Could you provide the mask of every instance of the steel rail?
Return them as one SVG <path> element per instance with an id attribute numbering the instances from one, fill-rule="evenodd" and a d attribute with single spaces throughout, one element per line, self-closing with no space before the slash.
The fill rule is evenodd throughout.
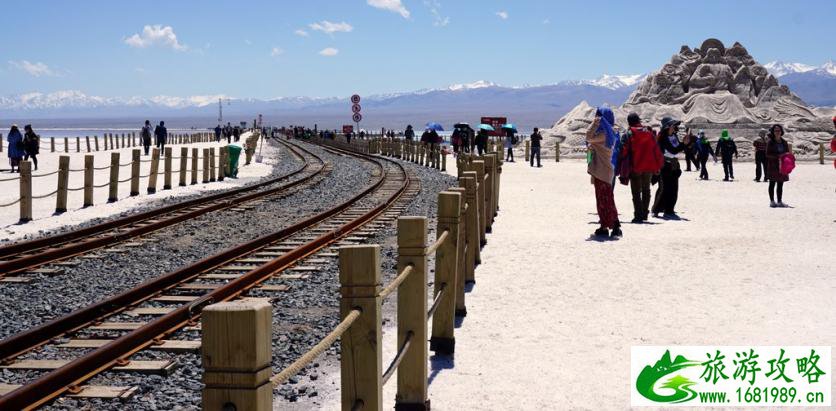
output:
<path id="1" fill-rule="evenodd" d="M 270 277 L 274 273 L 293 265 L 296 261 L 309 255 L 347 235 L 353 230 L 377 217 L 397 201 L 409 187 L 410 179 L 403 166 L 391 160 L 347 152 L 349 154 L 374 160 L 381 159 L 396 165 L 404 175 L 402 185 L 385 201 L 353 220 L 253 270 L 204 295 L 188 305 L 182 306 L 57 369 L 50 372 L 0 398 L 0 409 L 30 409 L 43 405 L 77 385 L 114 365 L 117 361 L 122 360 L 152 344 L 155 339 L 174 332 L 195 320 L 205 305 L 234 298 Z M 332 209 L 287 228 L 210 257 L 188 267 L 147 282 L 134 289 L 72 313 L 43 325 L 0 342 L 0 358 L 9 359 L 9 353 L 21 352 L 20 348 L 37 340 L 39 345 L 54 337 L 79 328 L 101 317 L 103 308 L 111 307 L 109 315 L 123 310 L 136 301 L 136 295 L 142 288 L 146 296 L 153 295 L 178 283 L 196 277 L 202 272 L 234 259 L 228 257 L 245 255 L 270 243 L 340 213 L 384 185 L 387 180 L 387 174 L 381 171 L 381 178 L 374 184 L 353 198 Z M 383 170 L 382 163 L 374 162 Z"/>

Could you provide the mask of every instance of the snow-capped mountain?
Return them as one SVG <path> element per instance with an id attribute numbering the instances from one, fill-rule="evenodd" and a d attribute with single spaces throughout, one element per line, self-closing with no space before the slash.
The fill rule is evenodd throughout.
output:
<path id="1" fill-rule="evenodd" d="M 790 63 L 779 61 L 775 61 L 765 64 L 764 66 L 770 73 L 779 78 L 791 74 L 800 73 L 815 72 L 818 74 L 836 76 L 836 62 L 831 60 L 820 66 L 814 66 L 801 63 Z"/>
<path id="2" fill-rule="evenodd" d="M 635 86 L 646 77 L 646 74 L 616 75 L 603 74 L 602 76 L 596 79 L 586 80 L 572 80 L 563 82 L 562 84 L 579 85 L 589 85 L 607 88 L 611 90 L 616 90 Z"/>
<path id="3" fill-rule="evenodd" d="M 457 91 L 477 89 L 491 87 L 495 87 L 499 86 L 495 83 L 483 80 L 479 80 L 474 82 L 465 84 L 457 84 L 451 85 L 445 89 L 451 91 Z"/>

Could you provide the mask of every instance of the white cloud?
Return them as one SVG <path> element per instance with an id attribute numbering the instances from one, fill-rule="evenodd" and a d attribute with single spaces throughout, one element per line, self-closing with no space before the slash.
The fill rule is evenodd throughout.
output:
<path id="1" fill-rule="evenodd" d="M 336 32 L 350 32 L 354 29 L 351 25 L 345 22 L 338 23 L 334 23 L 326 20 L 322 20 L 324 21 L 309 24 L 309 27 L 313 30 L 320 31 L 330 35 Z"/>
<path id="2" fill-rule="evenodd" d="M 410 13 L 405 7 L 400 0 L 367 0 L 367 4 L 373 7 L 393 12 L 400 14 L 403 18 L 407 19 L 410 17 Z"/>
<path id="3" fill-rule="evenodd" d="M 308 37 L 309 35 L 310 34 L 306 31 L 302 29 L 298 29 L 294 31 L 294 34 L 301 37 Z"/>
<path id="4" fill-rule="evenodd" d="M 424 5 L 428 8 L 434 19 L 433 25 L 437 27 L 444 27 L 448 25 L 451 19 L 447 16 L 442 16 L 440 12 L 441 5 L 438 0 L 424 0 Z"/>
<path id="5" fill-rule="evenodd" d="M 9 61 L 9 64 L 21 70 L 26 72 L 32 76 L 36 77 L 47 76 L 59 76 L 59 74 L 50 68 L 45 64 L 41 62 L 37 62 L 33 63 L 26 60 L 20 61 Z"/>
<path id="6" fill-rule="evenodd" d="M 499 11 L 495 13 L 498 17 L 504 20 L 507 20 L 509 16 L 507 12 L 505 11 Z"/>
<path id="7" fill-rule="evenodd" d="M 188 47 L 179 42 L 175 33 L 171 26 L 153 25 L 145 25 L 141 34 L 134 34 L 123 41 L 131 47 L 144 48 L 158 44 L 179 51 L 185 51 Z"/>
<path id="8" fill-rule="evenodd" d="M 272 58 L 273 57 L 276 57 L 284 53 L 284 51 L 282 48 L 278 47 L 273 47 L 270 54 Z"/>
<path id="9" fill-rule="evenodd" d="M 317 54 L 319 54 L 323 56 L 330 57 L 335 56 L 337 55 L 339 51 L 338 49 L 329 47 L 322 50 Z"/>

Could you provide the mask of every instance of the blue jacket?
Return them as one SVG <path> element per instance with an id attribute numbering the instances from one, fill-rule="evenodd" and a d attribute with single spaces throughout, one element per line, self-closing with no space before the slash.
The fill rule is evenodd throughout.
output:
<path id="1" fill-rule="evenodd" d="M 7 137 L 8 145 L 9 145 L 8 152 L 8 158 L 21 158 L 24 156 L 23 143 L 23 137 L 19 130 L 11 131 L 10 132 Z"/>

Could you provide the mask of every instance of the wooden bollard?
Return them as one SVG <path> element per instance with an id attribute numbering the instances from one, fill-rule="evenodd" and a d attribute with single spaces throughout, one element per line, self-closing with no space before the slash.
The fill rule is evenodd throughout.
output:
<path id="1" fill-rule="evenodd" d="M 530 160 L 530 141 L 528 140 L 525 141 L 524 154 L 524 158 L 526 162 L 529 162 Z"/>
<path id="2" fill-rule="evenodd" d="M 197 184 L 198 180 L 198 154 L 199 152 L 197 148 L 192 148 L 191 169 L 191 185 Z"/>
<path id="3" fill-rule="evenodd" d="M 125 148 L 126 146 L 126 142 L 125 133 L 121 133 L 121 135 L 120 142 L 121 140 L 120 148 Z"/>
<path id="4" fill-rule="evenodd" d="M 76 136 L 75 139 L 76 139 L 76 143 L 77 153 L 80 153 L 81 149 L 80 140 L 80 136 Z"/>
<path id="5" fill-rule="evenodd" d="M 825 158 L 825 148 L 824 143 L 820 143 L 819 152 L 819 160 L 820 164 L 824 164 Z"/>
<path id="6" fill-rule="evenodd" d="M 466 250 L 466 245 L 468 240 L 466 207 L 467 201 L 467 195 L 466 188 L 460 186 L 451 188 L 448 191 L 459 193 L 461 197 L 459 214 L 458 237 L 456 253 L 457 251 L 456 267 L 454 308 L 456 317 L 464 317 L 467 313 L 465 301 L 466 280 L 468 260 Z M 460 185 L 462 180 L 459 180 Z"/>
<path id="7" fill-rule="evenodd" d="M 487 217 L 486 224 L 486 230 L 488 233 L 492 232 L 492 226 L 496 212 L 495 196 L 496 174 L 496 167 L 497 153 L 490 153 L 485 156 L 485 165 L 486 173 L 488 177 L 485 194 L 486 198 L 486 206 L 485 210 Z"/>
<path id="8" fill-rule="evenodd" d="M 59 157 L 57 188 L 56 205 L 55 213 L 62 213 L 67 211 L 67 203 L 69 168 L 70 157 L 67 155 L 63 155 Z"/>
<path id="9" fill-rule="evenodd" d="M 19 189 L 20 199 L 19 204 L 20 218 L 19 223 L 25 223 L 32 220 L 32 186 L 31 161 L 20 161 L 19 166 L 20 176 Z"/>
<path id="10" fill-rule="evenodd" d="M 186 186 L 186 177 L 188 154 L 188 148 L 184 147 L 181 147 L 180 154 L 179 180 L 179 186 Z"/>
<path id="11" fill-rule="evenodd" d="M 119 170 L 119 166 L 120 152 L 112 152 L 111 155 L 110 176 L 109 185 L 109 193 L 108 202 L 110 203 L 118 201 L 118 186 Z"/>
<path id="12" fill-rule="evenodd" d="M 361 404 L 364 410 L 382 410 L 382 335 L 380 253 L 380 245 L 356 245 L 340 247 L 339 252 L 339 277 L 341 288 L 340 311 L 342 319 L 346 317 L 355 309 L 362 311 L 359 317 L 343 335 L 341 339 L 341 402 L 343 411 L 353 410 L 356 404 Z"/>
<path id="13" fill-rule="evenodd" d="M 204 147 L 203 152 L 203 160 L 202 164 L 203 168 L 202 177 L 202 183 L 208 183 L 209 181 L 209 149 Z"/>
<path id="14" fill-rule="evenodd" d="M 108 150 L 108 140 L 107 133 L 103 133 L 103 150 L 106 151 Z"/>
<path id="15" fill-rule="evenodd" d="M 433 316 L 432 335 L 430 341 L 430 349 L 441 355 L 450 355 L 454 353 L 455 347 L 454 331 L 456 304 L 458 289 L 458 277 L 464 275 L 459 273 L 459 241 L 461 237 L 460 229 L 462 204 L 466 201 L 460 192 L 446 191 L 438 194 L 437 238 L 445 231 L 449 232 L 447 239 L 437 250 L 435 261 L 434 297 L 444 289 L 444 294 L 439 302 L 439 306 Z M 465 285 L 462 280 L 462 291 Z"/>
<path id="16" fill-rule="evenodd" d="M 259 411 L 272 411 L 273 386 L 270 381 L 272 354 L 272 305 L 265 300 L 247 299 L 210 305 L 202 310 L 201 358 L 203 367 L 203 382 L 205 386 L 203 390 L 202 409 L 210 411 L 248 410 Z"/>
<path id="17" fill-rule="evenodd" d="M 446 165 L 447 161 L 446 159 L 447 155 L 446 151 L 445 151 L 443 152 L 442 152 L 441 171 L 446 171 Z"/>
<path id="18" fill-rule="evenodd" d="M 212 147 L 209 150 L 209 166 L 210 174 L 209 181 L 211 182 L 215 182 L 216 180 L 215 156 L 215 149 L 216 148 Z"/>
<path id="19" fill-rule="evenodd" d="M 110 147 L 111 151 L 112 150 L 116 148 L 115 143 L 114 137 L 113 133 L 109 133 Z"/>
<path id="20" fill-rule="evenodd" d="M 51 152 L 55 153 L 55 137 L 51 137 L 53 138 L 50 138 L 50 144 Z"/>
<path id="21" fill-rule="evenodd" d="M 476 171 L 465 171 L 460 179 L 460 186 L 464 187 L 466 191 L 466 199 L 468 206 L 465 217 L 466 222 L 465 225 L 467 233 L 467 244 L 466 253 L 467 263 L 465 267 L 465 283 L 475 283 L 475 266 L 480 263 L 481 256 L 479 226 L 481 209 L 478 202 L 477 175 Z"/>
<path id="22" fill-rule="evenodd" d="M 96 135 L 94 135 L 95 151 L 99 152 L 99 143 L 98 136 Z"/>
<path id="23" fill-rule="evenodd" d="M 69 152 L 69 141 L 68 137 L 65 137 L 63 138 L 64 142 L 64 152 L 67 153 Z"/>
<path id="24" fill-rule="evenodd" d="M 226 172 L 225 168 L 225 164 L 228 162 L 227 158 L 228 152 L 228 148 L 224 146 L 219 148 L 219 154 L 218 158 L 219 158 L 217 171 L 218 175 L 218 181 L 223 181 L 225 178 Z"/>
<path id="25" fill-rule="evenodd" d="M 430 409 L 427 394 L 428 376 L 427 343 L 428 337 L 427 310 L 427 258 L 426 254 L 427 240 L 427 217 L 399 217 L 398 222 L 397 238 L 398 252 L 397 272 L 401 272 L 408 264 L 413 266 L 412 272 L 400 286 L 397 293 L 397 347 L 401 346 L 411 333 L 412 339 L 410 348 L 404 356 L 397 373 L 396 409 Z"/>
<path id="26" fill-rule="evenodd" d="M 555 154 L 556 162 L 559 162 L 560 160 L 560 144 L 557 140 L 555 143 Z"/>
<path id="27" fill-rule="evenodd" d="M 471 164 L 472 170 L 476 171 L 477 175 L 477 201 L 479 204 L 479 215 L 480 219 L 479 223 L 480 243 L 480 247 L 486 245 L 486 238 L 487 216 L 488 212 L 485 193 L 486 193 L 487 179 L 485 179 L 485 160 L 474 160 Z"/>
<path id="28" fill-rule="evenodd" d="M 139 195 L 140 172 L 141 158 L 141 149 L 133 149 L 132 152 L 131 177 L 130 196 L 135 196 Z"/>
<path id="29" fill-rule="evenodd" d="M 87 153 L 90 153 L 91 151 L 91 146 L 89 136 L 85 136 L 85 140 L 86 144 Z"/>
<path id="30" fill-rule="evenodd" d="M 159 164 L 160 153 L 159 148 L 155 147 L 152 150 L 152 156 L 149 174 L 147 190 L 147 194 L 153 194 L 156 192 L 157 180 Z"/>
<path id="31" fill-rule="evenodd" d="M 165 152 L 164 167 L 164 185 L 163 189 L 168 190 L 172 188 L 172 147 L 165 147 L 164 152 Z"/>
<path id="32" fill-rule="evenodd" d="M 84 194 L 83 207 L 88 207 L 94 204 L 93 198 L 94 182 L 94 171 L 95 156 L 91 154 L 87 154 L 84 158 Z"/>

